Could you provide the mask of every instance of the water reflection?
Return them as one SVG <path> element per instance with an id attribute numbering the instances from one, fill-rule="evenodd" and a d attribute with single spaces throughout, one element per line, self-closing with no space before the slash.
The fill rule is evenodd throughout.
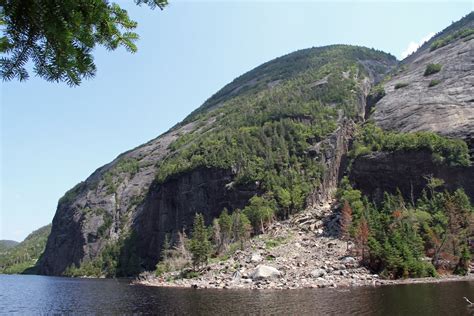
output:
<path id="1" fill-rule="evenodd" d="M 149 314 L 172 315 L 243 315 L 253 314 L 306 315 L 474 315 L 474 309 L 469 310 L 463 296 L 474 298 L 474 282 L 460 282 L 390 286 L 374 288 L 296 290 L 269 291 L 235 290 L 202 290 L 130 286 L 126 280 L 75 279 L 35 276 L 2 276 L 0 278 L 0 313 L 8 314 L 55 313 L 63 314 L 67 313 L 82 314 L 94 313 L 107 314 Z"/>

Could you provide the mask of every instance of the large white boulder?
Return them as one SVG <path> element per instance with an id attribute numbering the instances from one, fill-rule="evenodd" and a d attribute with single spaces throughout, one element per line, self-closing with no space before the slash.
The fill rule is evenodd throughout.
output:
<path id="1" fill-rule="evenodd" d="M 277 269 L 273 267 L 269 266 L 262 265 L 258 265 L 254 271 L 252 272 L 251 277 L 254 280 L 266 279 L 277 278 L 281 276 L 281 272 Z"/>

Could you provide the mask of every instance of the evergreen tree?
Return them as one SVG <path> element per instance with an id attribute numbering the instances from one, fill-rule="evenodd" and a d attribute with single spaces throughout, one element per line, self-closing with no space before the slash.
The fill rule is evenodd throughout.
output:
<path id="1" fill-rule="evenodd" d="M 190 249 L 192 256 L 192 261 L 195 268 L 207 263 L 208 258 L 211 250 L 211 245 L 209 241 L 208 231 L 205 225 L 204 220 L 202 214 L 196 214 L 194 219 L 193 230 L 192 238 L 190 244 Z"/>
<path id="2" fill-rule="evenodd" d="M 261 197 L 256 195 L 250 199 L 249 204 L 244 209 L 244 213 L 250 221 L 254 229 L 254 233 L 265 232 L 264 226 L 272 221 L 274 214 L 274 210 L 276 207 L 275 201 L 265 196 Z"/>
<path id="3" fill-rule="evenodd" d="M 229 214 L 227 208 L 224 208 L 222 212 L 219 217 L 218 221 L 220 228 L 220 243 L 221 243 L 218 248 L 219 249 L 218 253 L 225 251 L 225 250 L 231 239 L 232 235 L 232 218 Z"/>
<path id="4" fill-rule="evenodd" d="M 214 218 L 212 224 L 212 230 L 211 234 L 212 238 L 212 243 L 215 249 L 215 253 L 219 254 L 221 252 L 222 244 L 223 244 L 222 239 L 221 229 L 220 227 L 219 220 L 216 218 Z"/>
<path id="5" fill-rule="evenodd" d="M 244 213 L 237 209 L 233 212 L 232 217 L 232 224 L 233 238 L 236 242 L 240 242 L 241 250 L 243 250 L 245 242 L 250 238 L 250 233 L 252 229 L 252 226 L 250 221 Z"/>
<path id="6" fill-rule="evenodd" d="M 21 81 L 28 79 L 29 74 L 25 66 L 29 60 L 34 63 L 34 72 L 39 76 L 49 81 L 64 82 L 72 86 L 79 85 L 82 79 L 93 77 L 96 71 L 92 53 L 96 46 L 101 45 L 111 51 L 121 46 L 133 53 L 137 50 L 135 43 L 139 36 L 132 31 L 137 27 L 137 23 L 130 19 L 126 10 L 122 9 L 119 5 L 102 0 L 63 0 L 59 1 L 43 0 L 2 0 L 0 8 L 0 23 L 3 29 L 3 35 L 0 39 L 0 53 L 5 54 L 0 61 L 0 76 L 5 80 L 17 79 Z M 152 8 L 166 6 L 168 0 L 134 0 L 137 5 L 145 4 Z"/>

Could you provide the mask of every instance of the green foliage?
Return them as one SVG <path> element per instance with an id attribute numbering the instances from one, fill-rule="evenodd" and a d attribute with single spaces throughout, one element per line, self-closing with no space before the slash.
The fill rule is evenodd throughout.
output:
<path id="1" fill-rule="evenodd" d="M 250 233 L 252 229 L 251 223 L 247 216 L 239 210 L 235 210 L 232 215 L 232 220 L 233 242 L 239 242 L 242 251 L 244 247 L 244 243 L 250 238 Z"/>
<path id="2" fill-rule="evenodd" d="M 430 47 L 430 51 L 433 51 L 437 49 L 447 45 L 452 42 L 458 39 L 465 38 L 469 36 L 474 34 L 474 28 L 466 28 L 459 30 L 449 35 L 437 40 L 432 43 Z"/>
<path id="3" fill-rule="evenodd" d="M 431 63 L 427 65 L 424 74 L 424 76 L 428 76 L 439 72 L 441 70 L 442 66 L 441 64 L 435 64 Z"/>
<path id="4" fill-rule="evenodd" d="M 367 97 L 367 103 L 371 105 L 373 105 L 376 103 L 386 95 L 386 93 L 383 84 L 380 83 L 373 87 L 371 89 Z"/>
<path id="5" fill-rule="evenodd" d="M 436 276 L 435 266 L 440 268 L 440 259 L 453 261 L 453 272 L 464 273 L 470 259 L 470 254 L 467 250 L 469 238 L 473 238 L 473 229 L 474 209 L 465 193 L 460 188 L 454 192 L 437 192 L 436 190 L 442 183 L 432 178 L 428 186 L 430 197 L 426 191 L 417 201 L 415 205 L 408 204 L 401 195 L 391 195 L 386 193 L 383 201 L 380 205 L 376 205 L 363 198 L 360 191 L 352 189 L 346 179 L 338 193 L 339 199 L 348 202 L 352 208 L 354 216 L 353 229 L 353 235 L 362 219 L 367 220 L 369 231 L 368 244 L 369 256 L 364 263 L 373 270 L 391 278 Z M 423 257 L 430 256 L 431 262 L 427 262 Z"/>
<path id="6" fill-rule="evenodd" d="M 25 240 L 20 243 L 1 251 L 0 254 L 0 273 L 10 274 L 23 273 L 30 273 L 34 272 L 34 268 L 36 263 L 46 246 L 47 240 L 51 230 L 51 223 L 33 232 L 25 238 Z"/>
<path id="7" fill-rule="evenodd" d="M 310 148 L 336 130 L 339 113 L 349 118 L 358 118 L 360 80 L 367 75 L 367 71 L 357 60 L 371 60 L 385 62 L 394 61 L 393 57 L 373 50 L 357 47 L 335 45 L 323 48 L 316 48 L 294 53 L 258 67 L 226 86 L 186 119 L 182 124 L 193 121 L 194 129 L 181 134 L 169 147 L 171 154 L 157 165 L 156 181 L 159 185 L 181 174 L 199 168 L 218 168 L 235 170 L 236 176 L 233 185 L 258 185 L 260 195 L 273 195 L 276 202 L 272 209 L 274 213 L 284 217 L 303 208 L 308 194 L 320 183 L 324 165 L 307 154 Z M 248 214 L 255 225 L 254 213 Z M 384 72 L 383 67 L 374 71 Z M 322 80 L 324 84 L 314 84 Z"/>
<path id="8" fill-rule="evenodd" d="M 124 158 L 126 159 L 121 159 L 116 165 L 113 170 L 117 173 L 125 173 L 129 174 L 131 178 L 138 172 L 140 168 L 138 160 L 135 158 Z"/>
<path id="9" fill-rule="evenodd" d="M 330 46 L 313 48 L 300 50 L 284 56 L 280 57 L 261 65 L 237 78 L 214 95 L 199 108 L 188 116 L 183 123 L 187 123 L 195 119 L 204 112 L 216 106 L 225 103 L 236 96 L 255 96 L 267 89 L 274 83 L 273 89 L 286 85 L 286 81 L 292 81 L 305 72 L 312 74 L 319 72 L 320 77 L 306 83 L 310 84 L 330 73 L 336 67 L 353 65 L 355 60 L 371 60 L 383 63 L 391 62 L 396 63 L 396 57 L 377 50 L 354 46 L 344 45 L 332 45 Z M 332 82 L 329 79 L 329 85 L 320 89 L 323 90 L 334 96 L 338 94 L 338 88 L 332 85 L 338 81 Z M 372 67 L 374 72 L 380 74 L 385 74 L 386 68 L 377 65 Z M 347 93 L 339 95 L 338 98 L 343 98 Z M 359 70 L 364 71 L 361 66 Z"/>
<path id="10" fill-rule="evenodd" d="M 388 151 L 393 152 L 398 151 L 421 150 L 427 150 L 432 152 L 434 160 L 439 163 L 444 163 L 453 166 L 469 166 L 470 162 L 469 151 L 467 145 L 463 140 L 457 139 L 450 139 L 431 132 L 400 133 L 384 131 L 375 125 L 370 123 L 364 125 L 363 128 L 358 130 L 350 155 L 355 157 L 377 151 Z"/>
<path id="11" fill-rule="evenodd" d="M 227 208 L 224 208 L 219 217 L 217 220 L 217 224 L 219 228 L 219 232 L 215 232 L 213 233 L 218 234 L 218 241 L 216 246 L 218 254 L 227 249 L 228 244 L 229 244 L 232 239 L 232 218 L 229 214 Z"/>
<path id="12" fill-rule="evenodd" d="M 402 88 L 406 87 L 410 84 L 403 82 L 395 84 L 395 87 L 394 87 L 396 90 Z"/>
<path id="13" fill-rule="evenodd" d="M 137 50 L 135 43 L 140 37 L 133 31 L 138 24 L 129 18 L 128 13 L 118 5 L 108 1 L 86 0 L 82 1 L 70 0 L 63 0 L 59 2 L 53 2 L 45 0 L 26 1 L 18 0 L 2 0 L 0 21 L 3 26 L 3 35 L 0 39 L 0 52 L 5 54 L 0 63 L 0 76 L 5 80 L 17 79 L 21 81 L 28 79 L 29 75 L 26 66 L 29 61 L 33 62 L 35 74 L 49 81 L 64 82 L 72 86 L 80 85 L 82 79 L 93 77 L 96 72 L 92 52 L 99 44 L 109 50 L 114 50 L 120 46 L 133 53 Z M 138 4 L 146 4 L 152 8 L 157 6 L 161 8 L 167 4 L 167 0 L 134 0 Z"/>
<path id="14" fill-rule="evenodd" d="M 261 197 L 256 195 L 250 199 L 250 203 L 245 207 L 243 211 L 251 223 L 255 232 L 264 232 L 264 226 L 273 220 L 274 216 L 274 210 L 276 207 L 276 202 L 272 197 L 266 196 Z"/>
<path id="15" fill-rule="evenodd" d="M 271 249 L 279 246 L 284 243 L 286 239 L 282 237 L 278 237 L 273 239 L 272 238 L 265 240 L 265 248 L 267 249 Z"/>
<path id="16" fill-rule="evenodd" d="M 442 81 L 438 80 L 434 79 L 436 80 L 431 80 L 428 86 L 431 87 L 438 85 L 438 84 Z"/>
<path id="17" fill-rule="evenodd" d="M 58 204 L 69 204 L 75 200 L 75 199 L 78 195 L 84 188 L 85 184 L 84 182 L 80 182 L 71 189 L 67 191 L 64 195 L 64 196 L 59 199 Z"/>
<path id="18" fill-rule="evenodd" d="M 74 264 L 67 268 L 63 273 L 63 275 L 73 277 L 80 277 L 87 276 L 100 277 L 104 276 L 109 277 L 124 277 L 138 275 L 141 269 L 136 247 L 136 234 L 132 232 L 123 235 L 117 241 L 111 242 L 105 246 L 101 253 L 92 260 L 85 260 L 78 266 Z"/>
<path id="19" fill-rule="evenodd" d="M 188 270 L 183 270 L 180 276 L 182 278 L 187 279 L 191 279 L 196 278 L 200 276 L 200 273 L 198 271 Z"/>
<path id="20" fill-rule="evenodd" d="M 103 237 L 107 236 L 110 229 L 113 223 L 113 221 L 112 214 L 111 216 L 108 212 L 104 211 L 102 215 L 104 221 L 102 225 L 98 228 L 97 233 L 98 237 L 102 238 Z"/>
<path id="21" fill-rule="evenodd" d="M 192 238 L 190 242 L 190 251 L 192 255 L 192 260 L 194 267 L 198 267 L 202 265 L 207 263 L 211 250 L 211 245 L 209 241 L 208 231 L 206 228 L 202 214 L 196 214 L 194 220 Z"/>
<path id="22" fill-rule="evenodd" d="M 18 242 L 11 240 L 0 240 L 0 254 L 1 254 L 19 244 L 18 243 Z"/>

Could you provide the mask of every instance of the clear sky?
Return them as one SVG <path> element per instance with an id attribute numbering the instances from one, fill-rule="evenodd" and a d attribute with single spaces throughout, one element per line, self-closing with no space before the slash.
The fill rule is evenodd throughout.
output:
<path id="1" fill-rule="evenodd" d="M 132 55 L 121 49 L 113 52 L 97 49 L 95 54 L 98 73 L 94 79 L 84 82 L 79 88 L 71 88 L 64 84 L 50 83 L 34 77 L 26 82 L 1 83 L 0 239 L 22 240 L 31 231 L 52 221 L 58 200 L 67 190 L 86 178 L 97 168 L 113 159 L 119 154 L 159 135 L 179 121 L 232 79 L 268 60 L 302 48 L 340 43 L 361 45 L 384 50 L 400 58 L 407 48 L 413 49 L 424 38 L 439 31 L 473 10 L 473 1 L 419 2 L 349 2 L 331 1 L 325 2 L 219 1 L 203 2 L 170 0 L 171 4 L 163 11 L 134 6 L 132 1 L 118 1 L 139 24 L 138 31 L 141 37 L 138 53 Z"/>

